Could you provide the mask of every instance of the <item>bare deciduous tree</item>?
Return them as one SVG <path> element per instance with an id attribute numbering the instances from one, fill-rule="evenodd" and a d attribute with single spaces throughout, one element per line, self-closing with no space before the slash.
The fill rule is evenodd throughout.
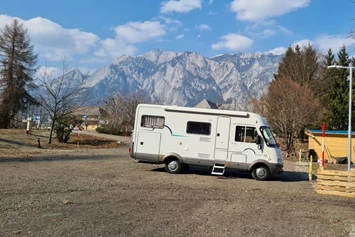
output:
<path id="1" fill-rule="evenodd" d="M 318 123 L 325 112 L 321 105 L 321 104 L 312 91 L 308 86 L 302 86 L 296 82 L 288 78 L 281 78 L 275 80 L 269 88 L 268 92 L 262 96 L 259 100 L 253 100 L 254 111 L 266 117 L 274 132 L 282 138 L 287 150 L 293 147 L 294 139 L 306 125 Z"/>
<path id="2" fill-rule="evenodd" d="M 87 77 L 83 75 L 78 71 L 74 70 L 70 71 L 69 66 L 63 59 L 60 75 L 56 75 L 54 71 L 47 66 L 41 71 L 38 86 L 41 88 L 37 94 L 38 99 L 41 105 L 49 114 L 51 121 L 51 129 L 48 143 L 52 143 L 53 130 L 57 121 L 77 110 L 88 101 L 88 96 L 86 92 L 85 81 Z"/>
<path id="3" fill-rule="evenodd" d="M 126 95 L 122 96 L 112 97 L 104 101 L 105 107 L 105 111 L 109 114 L 110 120 L 110 127 L 115 129 L 121 126 L 128 126 L 133 128 L 134 124 L 136 109 L 139 104 L 144 103 L 148 103 L 149 99 L 143 92 L 138 92 L 131 95 Z"/>

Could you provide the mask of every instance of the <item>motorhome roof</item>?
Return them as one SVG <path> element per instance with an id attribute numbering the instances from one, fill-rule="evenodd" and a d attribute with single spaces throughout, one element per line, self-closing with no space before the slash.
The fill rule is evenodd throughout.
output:
<path id="1" fill-rule="evenodd" d="M 176 112 L 202 114 L 219 115 L 223 115 L 235 117 L 250 117 L 250 115 L 254 115 L 254 113 L 241 111 L 234 111 L 215 109 L 205 109 L 199 108 L 185 107 L 173 106 L 163 105 L 143 104 L 138 105 L 141 106 L 146 107 L 144 106 L 150 107 L 163 108 L 168 112 Z"/>

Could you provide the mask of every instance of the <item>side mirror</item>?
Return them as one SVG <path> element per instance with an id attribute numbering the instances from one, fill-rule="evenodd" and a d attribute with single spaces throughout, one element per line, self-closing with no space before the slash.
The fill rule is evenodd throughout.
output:
<path id="1" fill-rule="evenodd" d="M 260 135 L 258 135 L 256 139 L 256 143 L 257 145 L 261 145 L 262 141 L 262 139 Z"/>

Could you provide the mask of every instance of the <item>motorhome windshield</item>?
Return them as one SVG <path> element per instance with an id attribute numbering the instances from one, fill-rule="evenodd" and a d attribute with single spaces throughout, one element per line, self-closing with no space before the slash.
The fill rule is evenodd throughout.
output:
<path id="1" fill-rule="evenodd" d="M 266 145 L 269 146 L 274 147 L 272 146 L 277 146 L 277 144 L 275 139 L 269 127 L 260 127 L 260 130 L 264 139 L 265 139 Z"/>

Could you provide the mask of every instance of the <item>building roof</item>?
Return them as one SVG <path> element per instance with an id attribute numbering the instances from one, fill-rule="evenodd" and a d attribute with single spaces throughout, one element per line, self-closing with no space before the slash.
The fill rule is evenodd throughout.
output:
<path id="1" fill-rule="evenodd" d="M 218 109 L 217 105 L 215 105 L 217 104 L 206 99 L 203 100 L 198 104 L 194 107 L 197 108 L 212 109 Z"/>
<path id="2" fill-rule="evenodd" d="M 325 132 L 326 136 L 327 134 L 330 135 L 348 135 L 348 130 L 326 130 Z M 314 134 L 322 134 L 322 130 L 307 130 Z M 353 130 L 352 135 L 355 135 L 355 133 Z"/>
<path id="3" fill-rule="evenodd" d="M 83 115 L 90 116 L 100 116 L 101 114 L 100 107 L 96 106 L 83 106 L 85 107 L 81 107 L 75 110 L 72 114 L 74 115 L 78 115 L 83 116 Z"/>

